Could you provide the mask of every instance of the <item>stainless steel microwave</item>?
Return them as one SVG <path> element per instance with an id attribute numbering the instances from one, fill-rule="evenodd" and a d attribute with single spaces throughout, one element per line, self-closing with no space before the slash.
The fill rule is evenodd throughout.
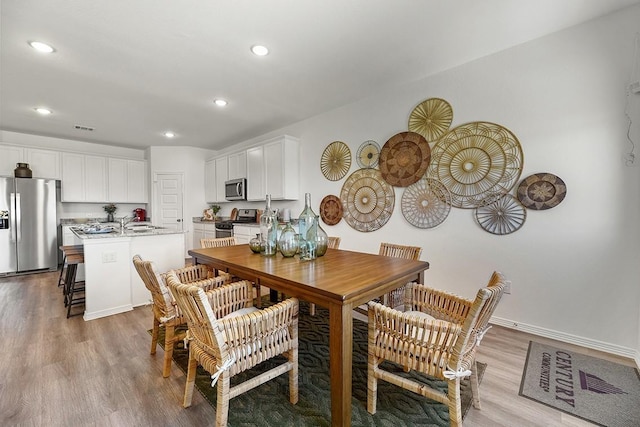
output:
<path id="1" fill-rule="evenodd" d="M 225 182 L 225 199 L 229 201 L 246 200 L 246 178 L 237 179 L 231 180 Z"/>

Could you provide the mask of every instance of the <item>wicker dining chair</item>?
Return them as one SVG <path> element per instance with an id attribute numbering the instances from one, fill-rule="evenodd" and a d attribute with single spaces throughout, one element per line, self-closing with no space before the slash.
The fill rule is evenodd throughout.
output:
<path id="1" fill-rule="evenodd" d="M 204 238 L 200 239 L 200 244 L 202 248 L 224 247 L 237 245 L 237 241 L 236 237 L 232 236 L 233 237 L 211 238 Z"/>
<path id="2" fill-rule="evenodd" d="M 338 249 L 341 242 L 341 238 L 339 237 L 333 236 L 329 236 L 328 239 L 328 248 L 333 249 Z M 310 303 L 309 306 L 309 313 L 311 316 L 315 316 L 316 312 L 316 306 L 314 303 Z"/>
<path id="3" fill-rule="evenodd" d="M 188 323 L 189 359 L 183 404 L 185 408 L 191 405 L 197 367 L 198 363 L 212 375 L 212 387 L 217 385 L 216 426 L 226 426 L 228 420 L 229 400 L 286 372 L 289 377 L 289 401 L 295 405 L 298 400 L 298 322 L 299 304 L 297 298 L 291 298 L 262 310 L 252 307 L 252 284 L 248 281 L 235 282 L 206 293 L 200 288 L 179 282 L 177 276 L 169 272 L 167 276 L 167 283 Z M 242 383 L 230 387 L 230 378 L 282 353 L 287 360 L 275 367 Z"/>
<path id="4" fill-rule="evenodd" d="M 475 300 L 470 300 L 414 283 L 406 285 L 404 305 L 410 311 L 402 312 L 372 301 L 368 303 L 368 383 L 367 410 L 372 414 L 376 413 L 377 381 L 383 380 L 428 398 L 449 405 L 450 426 L 457 427 L 462 425 L 460 390 L 460 379 L 469 375 L 474 407 L 480 410 L 480 402 L 475 357 L 480 341 L 489 327 L 488 322 L 504 292 L 505 280 L 501 273 L 494 272 L 487 286 L 478 291 Z M 413 370 L 448 382 L 448 392 L 443 392 L 381 368 L 380 363 L 386 360 L 399 364 L 406 372 Z"/>
<path id="5" fill-rule="evenodd" d="M 160 326 L 165 328 L 164 351 L 163 377 L 168 377 L 170 373 L 174 344 L 184 338 L 184 333 L 176 334 L 176 327 L 186 325 L 186 320 L 178 308 L 165 282 L 164 274 L 158 274 L 153 262 L 144 260 L 137 254 L 133 258 L 133 263 L 146 288 L 150 291 L 152 298 L 153 322 L 151 346 L 150 354 L 155 355 L 157 346 Z M 215 277 L 209 278 L 207 266 L 197 265 L 183 268 L 174 271 L 183 283 L 190 283 L 207 291 L 231 282 L 231 277 L 227 272 Z"/>
<path id="6" fill-rule="evenodd" d="M 411 246 L 395 244 L 384 242 L 380 244 L 379 255 L 400 258 L 404 258 L 414 260 L 419 260 L 422 252 L 422 248 L 417 246 Z M 398 308 L 402 303 L 404 296 L 404 285 L 382 296 L 381 301 L 383 304 L 393 308 Z"/>

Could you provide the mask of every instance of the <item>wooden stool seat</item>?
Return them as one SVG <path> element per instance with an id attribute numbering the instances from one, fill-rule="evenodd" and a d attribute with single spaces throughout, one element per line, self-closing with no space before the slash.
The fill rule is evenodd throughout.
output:
<path id="1" fill-rule="evenodd" d="M 67 318 L 71 317 L 71 307 L 74 305 L 84 304 L 85 300 L 84 295 L 79 297 L 73 294 L 80 293 L 84 293 L 85 290 L 83 281 L 76 282 L 77 265 L 84 263 L 84 249 L 82 245 L 70 245 L 66 246 L 60 246 L 60 250 L 64 253 L 64 262 L 59 281 L 64 287 L 65 306 L 67 307 Z M 66 272 L 63 279 L 63 273 L 66 269 Z"/>

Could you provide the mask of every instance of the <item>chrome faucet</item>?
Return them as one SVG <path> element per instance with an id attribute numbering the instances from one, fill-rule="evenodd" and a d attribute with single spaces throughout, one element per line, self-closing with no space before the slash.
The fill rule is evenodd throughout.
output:
<path id="1" fill-rule="evenodd" d="M 125 226 L 132 221 L 136 217 L 129 217 L 125 216 L 120 218 L 120 225 L 121 231 L 124 231 Z"/>

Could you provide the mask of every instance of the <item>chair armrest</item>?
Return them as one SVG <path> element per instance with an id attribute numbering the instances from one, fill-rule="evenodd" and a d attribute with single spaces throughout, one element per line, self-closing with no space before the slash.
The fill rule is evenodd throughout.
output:
<path id="1" fill-rule="evenodd" d="M 440 290 L 434 289 L 421 284 L 412 283 L 407 285 L 405 296 L 405 311 L 419 311 L 430 315 L 437 319 L 443 320 L 461 325 L 466 318 L 474 302 L 457 295 Z"/>
<path id="2" fill-rule="evenodd" d="M 177 275 L 181 283 L 185 284 L 206 279 L 208 276 L 209 270 L 206 265 L 199 264 L 178 269 L 174 269 L 175 274 Z"/>
<path id="3" fill-rule="evenodd" d="M 205 292 L 213 311 L 217 319 L 221 319 L 232 312 L 244 308 L 253 306 L 253 284 L 249 281 L 244 280 L 223 285 Z"/>

